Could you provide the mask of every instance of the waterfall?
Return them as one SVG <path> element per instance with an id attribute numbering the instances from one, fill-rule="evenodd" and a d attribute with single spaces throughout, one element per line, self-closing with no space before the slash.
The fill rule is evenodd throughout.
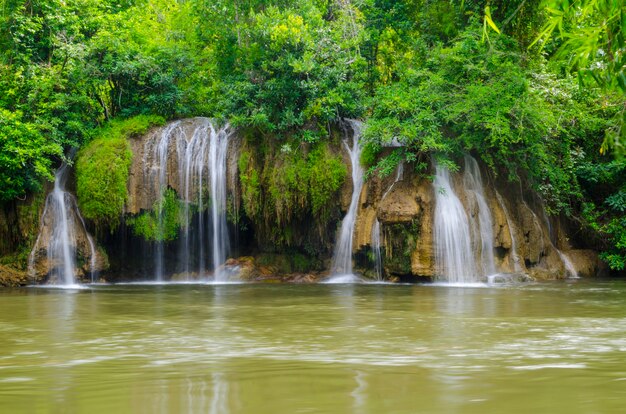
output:
<path id="1" fill-rule="evenodd" d="M 573 279 L 577 279 L 579 278 L 578 273 L 576 269 L 568 255 L 559 249 L 555 247 L 556 250 L 563 264 L 566 271 L 566 276 L 569 278 Z"/>
<path id="2" fill-rule="evenodd" d="M 372 227 L 371 238 L 371 244 L 374 257 L 375 261 L 375 268 L 378 280 L 383 280 L 382 269 L 381 245 L 380 236 L 380 222 L 376 218 Z"/>
<path id="3" fill-rule="evenodd" d="M 145 180 L 155 188 L 157 200 L 161 200 L 166 189 L 173 186 L 168 169 L 172 168 L 178 180 L 178 195 L 182 201 L 181 218 L 181 235 L 177 260 L 187 278 L 191 273 L 195 262 L 198 278 L 206 278 L 207 261 L 213 270 L 216 281 L 224 281 L 228 277 L 220 271 L 220 266 L 225 262 L 229 244 L 226 217 L 226 161 L 231 130 L 228 125 L 216 130 L 209 118 L 198 118 L 194 120 L 192 133 L 188 135 L 186 126 L 180 121 L 170 124 L 158 135 L 146 142 L 144 153 L 146 157 L 152 155 L 152 162 L 145 157 Z M 164 268 L 164 250 L 162 241 L 157 241 L 155 262 L 156 280 L 163 280 Z M 161 204 L 157 204 L 157 231 L 162 232 L 164 218 Z M 206 251 L 210 243 L 212 251 L 209 256 Z M 194 227 L 190 226 L 194 218 L 198 221 Z M 197 252 L 197 258 L 192 257 L 192 251 Z"/>
<path id="4" fill-rule="evenodd" d="M 167 173 L 170 139 L 174 130 L 179 126 L 180 122 L 174 122 L 163 129 L 159 139 L 155 142 L 149 141 L 146 144 L 146 149 L 145 154 L 149 154 L 149 145 L 152 145 L 153 159 L 156 160 L 156 165 L 151 166 L 150 174 L 156 179 L 157 209 L 157 234 L 162 234 L 164 223 L 162 198 L 167 188 Z M 155 276 L 157 281 L 162 281 L 164 272 L 164 248 L 162 240 L 158 240 L 156 244 L 155 265 Z M 156 177 L 153 175 L 156 170 Z"/>
<path id="5" fill-rule="evenodd" d="M 48 249 L 48 260 L 55 265 L 51 274 L 60 284 L 71 285 L 75 283 L 74 271 L 75 267 L 75 241 L 73 224 L 68 215 L 67 200 L 70 196 L 62 187 L 64 184 L 67 168 L 64 164 L 56 173 L 55 176 L 54 188 L 50 196 L 50 204 L 54 217 L 54 225 Z"/>
<path id="6" fill-rule="evenodd" d="M 542 204 L 542 213 L 544 221 L 548 230 L 549 240 L 552 246 L 557 253 L 561 261 L 566 272 L 566 277 L 574 279 L 579 279 L 578 273 L 570 259 L 568 255 L 556 247 L 556 240 L 551 223 L 547 214 L 544 206 Z"/>
<path id="7" fill-rule="evenodd" d="M 227 280 L 227 276 L 220 267 L 225 261 L 228 242 L 226 199 L 226 184 L 227 180 L 226 169 L 226 159 L 229 134 L 221 129 L 217 135 L 212 128 L 212 134 L 209 155 L 209 163 L 211 183 L 210 190 L 212 203 L 211 204 L 211 215 L 213 227 L 213 256 L 214 276 L 216 281 L 223 281 Z"/>
<path id="8" fill-rule="evenodd" d="M 514 272 L 518 273 L 522 272 L 522 268 L 520 264 L 520 260 L 519 256 L 517 252 L 517 244 L 515 236 L 513 230 L 511 226 L 511 221 L 508 210 L 505 205 L 503 200 L 500 194 L 496 190 L 496 197 L 500 205 L 503 210 L 509 231 L 509 233 L 511 240 L 511 249 L 510 258 L 512 259 Z"/>
<path id="9" fill-rule="evenodd" d="M 395 180 L 394 181 L 387 190 L 382 196 L 381 199 L 381 203 L 391 191 L 397 182 L 403 179 L 404 169 L 404 164 L 401 160 L 397 167 Z"/>
<path id="10" fill-rule="evenodd" d="M 350 205 L 347 213 L 342 222 L 339 238 L 335 250 L 332 262 L 331 271 L 332 275 L 352 275 L 352 253 L 354 229 L 356 220 L 360 195 L 362 188 L 364 171 L 360 164 L 361 147 L 359 141 L 361 130 L 361 122 L 354 120 L 348 120 L 353 131 L 352 138 L 352 147 L 348 142 L 347 138 L 342 141 L 349 154 L 352 167 L 352 174 L 353 190 Z"/>
<path id="11" fill-rule="evenodd" d="M 478 217 L 479 237 L 475 237 L 475 240 L 480 241 L 479 245 L 481 256 L 480 262 L 483 270 L 482 274 L 486 276 L 496 273 L 493 242 L 494 238 L 493 231 L 493 221 L 491 216 L 491 212 L 485 198 L 481 173 L 478 164 L 474 158 L 465 154 L 465 170 L 463 178 L 464 188 L 470 204 L 470 211 L 477 211 Z"/>
<path id="12" fill-rule="evenodd" d="M 73 197 L 71 198 L 75 205 L 75 211 L 78 218 L 85 233 L 86 238 L 89 246 L 90 252 L 90 278 L 92 283 L 95 283 L 97 274 L 96 267 L 96 257 L 95 244 L 92 237 L 87 231 L 86 227 L 85 222 L 76 203 L 76 201 Z"/>
<path id="13" fill-rule="evenodd" d="M 478 276 L 472 251 L 471 233 L 468 217 L 461 202 L 453 190 L 448 169 L 435 164 L 436 172 L 434 182 L 435 200 L 436 204 L 435 209 L 434 234 L 435 260 L 439 276 L 451 283 L 467 283 L 477 281 Z"/>
<path id="14" fill-rule="evenodd" d="M 78 238 L 76 230 L 82 230 L 90 251 L 90 274 L 93 281 L 96 268 L 96 259 L 95 244 L 92 238 L 88 233 L 74 197 L 64 189 L 70 169 L 65 163 L 56 171 L 53 190 L 47 195 L 41 221 L 40 230 L 34 246 L 29 256 L 28 265 L 30 275 L 35 277 L 35 262 L 37 253 L 41 247 L 42 240 L 47 240 L 46 252 L 50 279 L 61 285 L 72 285 L 76 283 L 75 274 Z"/>

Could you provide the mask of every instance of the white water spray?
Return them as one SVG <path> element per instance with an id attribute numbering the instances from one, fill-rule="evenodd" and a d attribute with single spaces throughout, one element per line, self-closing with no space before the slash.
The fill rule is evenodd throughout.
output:
<path id="1" fill-rule="evenodd" d="M 197 273 L 199 278 L 205 278 L 208 261 L 213 269 L 216 281 L 226 281 L 228 276 L 219 269 L 225 261 L 229 246 L 226 216 L 226 159 L 231 131 L 228 125 L 217 130 L 209 118 L 199 118 L 195 120 L 193 133 L 188 137 L 181 122 L 174 122 L 163 129 L 162 133 L 146 143 L 146 154 L 153 153 L 154 166 L 144 159 L 148 173 L 146 178 L 156 186 L 156 195 L 160 201 L 168 185 L 168 168 L 177 168 L 180 197 L 184 203 L 181 216 L 182 229 L 178 261 L 188 278 L 192 268 L 191 251 L 197 251 Z M 157 253 L 155 259 L 156 277 L 157 281 L 163 280 L 164 260 L 163 242 L 157 242 Z M 164 219 L 161 204 L 158 208 L 158 231 L 162 231 Z M 192 235 L 190 224 L 193 218 L 193 210 L 196 210 L 197 225 L 195 228 L 196 234 Z M 212 250 L 210 255 L 206 255 L 206 246 L 210 242 Z M 175 150 L 176 156 L 172 159 L 171 152 Z"/>
<path id="2" fill-rule="evenodd" d="M 353 189 L 350 206 L 347 213 L 342 222 L 339 238 L 335 250 L 332 262 L 331 271 L 332 275 L 352 275 L 352 254 L 354 229 L 357 216 L 359 200 L 363 184 L 363 179 L 364 171 L 360 164 L 361 147 L 359 141 L 361 130 L 361 122 L 354 120 L 348 120 L 352 129 L 352 145 L 349 144 L 347 138 L 342 141 L 350 156 L 352 167 L 352 175 Z"/>
<path id="3" fill-rule="evenodd" d="M 372 226 L 371 239 L 371 244 L 375 262 L 375 267 L 377 278 L 379 281 L 383 279 L 382 270 L 381 244 L 380 227 L 380 223 L 377 218 Z"/>
<path id="4" fill-rule="evenodd" d="M 476 247 L 475 251 L 480 251 L 482 274 L 485 276 L 496 273 L 493 242 L 494 238 L 493 231 L 493 221 L 491 216 L 491 212 L 486 201 L 483 186 L 481 174 L 478 164 L 474 158 L 465 154 L 465 169 L 463 179 L 464 188 L 470 204 L 470 211 L 477 211 L 478 219 L 478 234 L 474 238 Z"/>
<path id="5" fill-rule="evenodd" d="M 469 283 L 476 282 L 478 278 L 471 246 L 471 232 L 468 217 L 459 199 L 452 188 L 448 169 L 437 165 L 434 183 L 434 188 L 436 201 L 434 227 L 434 240 L 437 271 L 440 277 L 451 283 Z"/>
<path id="6" fill-rule="evenodd" d="M 396 176 L 394 181 L 389 187 L 386 192 L 382 195 L 381 199 L 381 203 L 384 200 L 391 191 L 397 182 L 401 181 L 403 179 L 404 171 L 404 163 L 401 161 L 398 165 L 396 171 Z"/>
<path id="7" fill-rule="evenodd" d="M 222 129 L 217 134 L 212 128 L 212 133 L 209 154 L 209 163 L 211 184 L 210 189 L 212 203 L 211 208 L 213 243 L 213 256 L 214 276 L 216 281 L 222 282 L 228 279 L 227 275 L 220 266 L 225 262 L 228 245 L 228 238 L 226 210 L 226 184 L 227 180 L 226 173 L 226 158 L 228 147 L 228 143 L 229 133 Z"/>
<path id="8" fill-rule="evenodd" d="M 77 282 L 75 277 L 77 249 L 77 224 L 84 233 L 90 252 L 90 272 L 93 281 L 96 268 L 96 260 L 95 243 L 87 231 L 84 220 L 80 214 L 75 198 L 64 189 L 70 169 L 65 163 L 56 171 L 53 190 L 47 196 L 41 220 L 40 230 L 34 246 L 29 256 L 28 269 L 31 278 L 35 276 L 35 257 L 41 246 L 42 235 L 45 231 L 49 231 L 48 243 L 46 247 L 47 259 L 50 268 L 49 277 L 59 285 L 73 285 Z"/>

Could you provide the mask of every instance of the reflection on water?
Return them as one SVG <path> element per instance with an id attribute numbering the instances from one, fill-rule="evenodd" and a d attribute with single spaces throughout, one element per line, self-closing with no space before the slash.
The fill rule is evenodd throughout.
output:
<path id="1" fill-rule="evenodd" d="M 356 388 L 350 393 L 354 401 L 352 413 L 358 414 L 366 412 L 366 398 L 367 386 L 366 375 L 364 372 L 357 370 L 354 375 L 354 379 L 356 383 Z"/>
<path id="2" fill-rule="evenodd" d="M 619 282 L 592 283 L 577 282 L 472 288 L 441 286 L 350 285 L 171 285 L 93 286 L 84 290 L 30 289 L 0 291 L 0 400 L 5 413 L 51 412 L 128 413 L 277 413 L 314 412 L 343 413 L 483 412 L 620 413 L 626 396 L 626 286 Z"/>

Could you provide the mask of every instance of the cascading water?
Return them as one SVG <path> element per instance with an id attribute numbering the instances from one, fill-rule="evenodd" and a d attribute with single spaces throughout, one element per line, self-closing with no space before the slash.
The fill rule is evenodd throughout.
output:
<path id="1" fill-rule="evenodd" d="M 157 207 L 157 234 L 162 234 L 164 225 L 163 208 L 163 198 L 164 194 L 167 189 L 167 173 L 170 138 L 173 134 L 172 132 L 179 126 L 179 122 L 175 122 L 168 125 L 162 132 L 157 142 L 147 141 L 146 146 L 152 145 L 153 159 L 156 160 L 156 165 L 151 166 L 149 173 L 156 181 Z M 162 240 L 158 240 L 156 244 L 155 265 L 155 276 L 157 281 L 162 281 L 164 272 L 164 248 Z M 145 154 L 149 154 L 149 149 L 147 146 Z M 145 161 L 143 165 L 148 165 Z"/>
<path id="2" fill-rule="evenodd" d="M 41 222 L 40 231 L 29 257 L 29 274 L 34 275 L 35 256 L 40 248 L 43 233 L 48 232 L 46 249 L 50 280 L 62 285 L 73 285 L 77 282 L 75 276 L 77 249 L 77 225 L 80 225 L 86 239 L 90 252 L 90 270 L 93 282 L 96 265 L 96 258 L 95 245 L 92 238 L 88 233 L 74 197 L 64 189 L 70 169 L 65 163 L 56 171 L 53 190 L 47 196 Z"/>
<path id="3" fill-rule="evenodd" d="M 391 191 L 397 182 L 401 181 L 403 179 L 404 171 L 404 163 L 400 162 L 397 167 L 395 180 L 394 181 L 387 190 L 381 197 L 381 201 L 384 200 Z"/>
<path id="4" fill-rule="evenodd" d="M 228 245 L 228 230 L 227 232 L 226 203 L 227 199 L 226 192 L 226 158 L 228 147 L 228 141 L 229 135 L 225 130 L 221 130 L 216 134 L 212 127 L 211 143 L 209 153 L 209 163 L 211 184 L 210 188 L 212 204 L 211 202 L 211 208 L 213 243 L 213 260 L 215 279 L 217 281 L 223 281 L 227 280 L 227 276 L 220 266 L 225 262 Z"/>
<path id="5" fill-rule="evenodd" d="M 70 285 L 75 283 L 74 273 L 75 263 L 74 230 L 68 214 L 68 210 L 66 201 L 69 196 L 63 189 L 67 168 L 64 164 L 55 175 L 54 189 L 50 195 L 50 207 L 53 211 L 55 224 L 53 230 L 48 249 L 48 260 L 55 265 L 50 275 L 62 284 Z"/>
<path id="6" fill-rule="evenodd" d="M 542 205 L 542 213 L 544 221 L 548 230 L 549 240 L 552 246 L 558 254 L 566 272 L 566 275 L 568 278 L 577 279 L 579 278 L 578 273 L 576 269 L 568 255 L 556 247 L 556 241 L 551 223 L 544 207 Z"/>
<path id="7" fill-rule="evenodd" d="M 474 237 L 476 248 L 480 249 L 482 274 L 486 276 L 496 273 L 493 242 L 494 238 L 493 231 L 493 222 L 490 210 L 485 198 L 481 173 L 478 164 L 474 158 L 465 154 L 465 170 L 463 178 L 464 188 L 470 204 L 470 211 L 477 211 L 478 219 L 479 237 Z"/>
<path id="8" fill-rule="evenodd" d="M 92 283 L 96 283 L 96 259 L 95 244 L 91 235 L 87 232 L 85 222 L 78 208 L 74 199 L 72 198 L 75 205 L 75 211 L 81 224 L 86 236 L 88 243 L 90 251 L 90 278 Z"/>
<path id="9" fill-rule="evenodd" d="M 579 277 L 578 273 L 576 269 L 568 255 L 559 249 L 555 247 L 556 250 L 563 264 L 567 274 L 566 276 L 569 278 L 574 279 L 578 279 Z"/>
<path id="10" fill-rule="evenodd" d="M 380 228 L 380 223 L 377 218 L 372 226 L 371 239 L 371 244 L 375 262 L 375 267 L 377 278 L 378 280 L 382 280 L 382 262 L 381 251 Z"/>
<path id="11" fill-rule="evenodd" d="M 448 169 L 441 166 L 435 165 L 436 172 L 434 182 L 434 187 L 436 203 L 435 209 L 434 230 L 435 261 L 439 276 L 449 283 L 469 283 L 478 281 L 478 275 L 472 250 L 471 234 L 469 220 L 461 202 L 453 190 Z"/>
<path id="12" fill-rule="evenodd" d="M 191 203 L 195 201 L 198 207 L 198 227 L 199 261 L 198 272 L 199 278 L 204 278 L 203 272 L 205 268 L 204 249 L 204 226 L 203 222 L 204 216 L 203 195 L 202 191 L 205 165 L 206 165 L 206 151 L 207 141 L 206 136 L 210 134 L 209 129 L 212 125 L 208 122 L 203 122 L 195 129 L 190 141 L 183 139 L 177 140 L 177 151 L 179 158 L 179 172 L 180 188 L 182 188 L 182 197 L 184 201 L 183 212 L 180 257 L 185 275 L 190 275 L 190 257 L 191 237 L 190 232 L 191 210 Z"/>
<path id="13" fill-rule="evenodd" d="M 168 168 L 177 168 L 179 195 L 183 202 L 181 217 L 182 228 L 178 261 L 187 277 L 191 275 L 193 263 L 195 260 L 198 278 L 205 278 L 208 261 L 212 267 L 215 281 L 224 281 L 229 277 L 219 268 L 225 261 L 229 245 L 226 218 L 226 159 L 231 131 L 228 125 L 216 130 L 209 118 L 199 118 L 194 121 L 193 133 L 189 136 L 180 122 L 174 122 L 163 129 L 162 133 L 146 143 L 145 154 L 153 156 L 154 161 L 153 165 L 144 159 L 147 170 L 146 178 L 156 187 L 156 196 L 161 199 L 165 191 L 172 183 L 168 181 Z M 162 281 L 164 270 L 164 254 L 162 242 L 157 242 L 157 252 L 155 260 L 156 278 Z M 159 203 L 157 228 L 161 230 L 163 226 L 164 216 Z M 209 259 L 205 252 L 208 244 L 211 244 L 212 252 Z M 194 218 L 194 209 L 197 222 L 193 235 L 191 224 Z M 192 258 L 191 251 L 197 251 L 197 258 Z M 170 158 L 174 150 L 176 154 L 175 158 Z"/>
<path id="14" fill-rule="evenodd" d="M 335 250 L 332 262 L 331 271 L 332 275 L 352 275 L 352 253 L 354 229 L 357 216 L 359 200 L 363 184 L 363 169 L 360 164 L 361 147 L 359 141 L 361 133 L 361 122 L 354 120 L 348 120 L 352 129 L 352 145 L 349 144 L 347 138 L 342 142 L 349 153 L 352 166 L 352 175 L 353 189 L 350 206 L 347 213 L 342 222 L 339 238 Z"/>

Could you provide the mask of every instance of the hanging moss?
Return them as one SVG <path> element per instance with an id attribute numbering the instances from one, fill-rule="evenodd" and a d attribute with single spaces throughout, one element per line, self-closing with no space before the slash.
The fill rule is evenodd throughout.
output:
<path id="1" fill-rule="evenodd" d="M 81 150 L 76 160 L 77 195 L 80 208 L 85 218 L 92 220 L 100 227 L 107 226 L 113 230 L 119 223 L 124 205 L 128 198 L 127 187 L 127 182 L 132 159 L 132 153 L 127 138 L 146 133 L 151 126 L 164 124 L 164 118 L 144 115 L 120 121 L 114 120 L 96 132 L 96 138 Z"/>
<path id="2" fill-rule="evenodd" d="M 413 220 L 409 223 L 403 223 L 389 224 L 384 226 L 385 240 L 387 244 L 385 258 L 385 267 L 390 273 L 400 275 L 411 274 L 411 256 L 416 246 L 419 235 L 419 224 L 418 220 Z"/>
<path id="3" fill-rule="evenodd" d="M 324 219 L 328 218 L 330 201 L 342 186 L 347 174 L 346 166 L 339 156 L 333 157 L 329 151 L 327 145 L 319 145 L 314 150 L 309 153 L 308 162 L 308 185 L 309 192 L 311 213 L 315 216 Z"/>
<path id="4" fill-rule="evenodd" d="M 318 141 L 312 144 L 303 144 L 296 141 L 276 142 L 274 147 L 259 150 L 254 137 L 248 137 L 239 159 L 239 175 L 242 188 L 242 204 L 246 215 L 254 225 L 258 239 L 276 246 L 302 246 L 306 243 L 317 246 L 314 250 L 318 251 L 325 242 L 327 230 L 333 212 L 337 210 L 337 196 L 347 176 L 347 168 L 340 155 L 332 154 L 328 141 Z M 306 229 L 311 229 L 318 234 L 315 237 Z"/>
<path id="5" fill-rule="evenodd" d="M 128 219 L 127 222 L 131 227 L 135 235 L 141 237 L 149 241 L 171 241 L 176 239 L 183 222 L 181 213 L 182 203 L 178 198 L 176 192 L 171 189 L 167 189 L 164 193 L 160 200 L 155 203 L 152 210 L 141 214 L 136 217 Z M 161 217 L 161 222 L 158 221 Z"/>
<path id="6" fill-rule="evenodd" d="M 252 154 L 248 151 L 242 151 L 238 161 L 238 165 L 242 190 L 242 197 L 244 209 L 247 216 L 251 218 L 257 217 L 261 209 L 261 193 L 259 172 L 254 167 L 252 161 Z"/>

